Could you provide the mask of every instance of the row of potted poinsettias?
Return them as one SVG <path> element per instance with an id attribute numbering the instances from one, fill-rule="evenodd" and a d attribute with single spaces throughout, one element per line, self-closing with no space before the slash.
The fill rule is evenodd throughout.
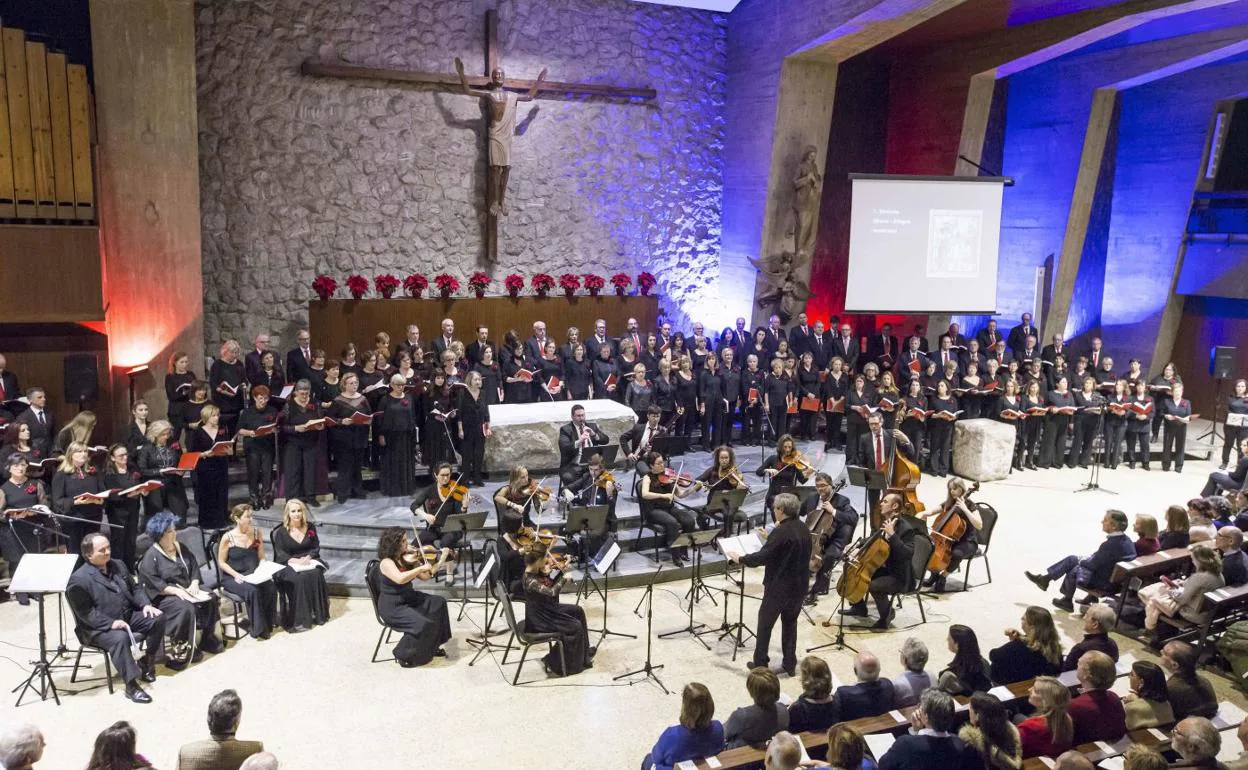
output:
<path id="1" fill-rule="evenodd" d="M 527 282 L 537 297 L 545 297 L 557 286 L 569 298 L 583 288 L 591 296 L 598 296 L 609 281 L 618 296 L 625 296 L 634 282 L 629 274 L 621 272 L 605 279 L 600 275 L 564 273 L 557 278 L 547 273 L 534 274 Z M 461 290 L 460 280 L 447 272 L 433 276 L 432 281 L 422 274 L 414 273 L 401 280 L 392 274 L 377 275 L 371 283 L 371 287 L 383 298 L 391 298 L 400 287 L 412 298 L 421 298 L 432 283 L 441 299 L 451 299 Z M 486 273 L 477 271 L 467 279 L 468 290 L 477 298 L 484 298 L 493 280 Z M 319 275 L 312 283 L 312 288 L 322 301 L 333 297 L 339 287 L 336 280 L 326 275 Z M 356 273 L 345 280 L 345 286 L 352 299 L 362 299 L 370 290 L 370 280 Z M 526 280 L 522 275 L 510 274 L 502 282 L 508 296 L 515 298 L 525 289 Z M 636 276 L 637 291 L 643 296 L 649 295 L 656 283 L 655 277 L 646 271 Z"/>

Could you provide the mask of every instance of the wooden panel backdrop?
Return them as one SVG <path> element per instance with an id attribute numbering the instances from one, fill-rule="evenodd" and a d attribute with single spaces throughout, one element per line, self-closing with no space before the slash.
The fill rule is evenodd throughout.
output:
<path id="1" fill-rule="evenodd" d="M 609 335 L 619 336 L 624 333 L 628 317 L 636 318 L 643 332 L 654 329 L 658 313 L 658 298 L 637 296 L 619 297 L 613 295 L 598 297 L 578 296 L 570 300 L 562 296 L 509 298 L 497 297 L 443 300 L 437 299 L 381 299 L 312 301 L 308 307 L 313 348 L 323 348 L 329 358 L 337 358 L 347 342 L 354 342 L 362 350 L 372 348 L 375 334 L 382 330 L 390 334 L 392 347 L 405 338 L 407 325 L 414 323 L 420 328 L 422 340 L 427 347 L 440 333 L 441 320 L 448 317 L 455 322 L 455 337 L 467 345 L 474 339 L 476 325 L 483 324 L 490 329 L 490 339 L 500 344 L 506 332 L 514 328 L 523 340 L 532 335 L 532 323 L 539 320 L 546 322 L 548 336 L 562 344 L 568 327 L 578 326 L 582 339 L 592 335 L 595 319 L 603 318 Z M 283 340 L 283 352 L 293 346 L 293 340 Z M 251 340 L 239 340 L 246 351 Z"/>

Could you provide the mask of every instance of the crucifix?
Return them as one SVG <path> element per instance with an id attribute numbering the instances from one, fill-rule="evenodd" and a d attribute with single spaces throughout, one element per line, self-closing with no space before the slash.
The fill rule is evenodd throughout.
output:
<path id="1" fill-rule="evenodd" d="M 311 58 L 302 62 L 301 71 L 306 76 L 376 80 L 428 85 L 489 100 L 489 168 L 487 182 L 485 249 L 486 261 L 493 263 L 497 257 L 498 218 L 507 214 L 506 191 L 510 167 L 510 142 L 515 130 L 517 103 L 548 95 L 552 96 L 575 95 L 614 100 L 649 102 L 656 98 L 657 92 L 651 87 L 624 87 L 611 85 L 547 81 L 544 68 L 536 80 L 507 79 L 502 69 L 498 41 L 498 12 L 490 9 L 485 16 L 485 63 L 487 76 L 467 76 L 461 60 L 455 59 L 456 74 L 433 73 L 374 67 Z"/>

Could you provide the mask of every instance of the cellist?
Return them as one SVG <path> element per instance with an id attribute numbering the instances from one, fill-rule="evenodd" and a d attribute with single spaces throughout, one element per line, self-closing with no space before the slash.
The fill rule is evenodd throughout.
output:
<path id="1" fill-rule="evenodd" d="M 820 472 L 814 477 L 817 495 L 809 497 L 803 502 L 800 513 L 813 535 L 819 536 L 815 550 L 821 557 L 821 561 L 815 573 L 815 578 L 805 602 L 808 606 L 815 606 L 820 595 L 828 594 L 831 570 L 839 561 L 851 541 L 860 516 L 847 497 L 836 492 L 832 479 L 828 474 Z"/>
<path id="2" fill-rule="evenodd" d="M 880 618 L 871 628 L 881 630 L 891 627 L 891 601 L 893 596 L 911 588 L 915 579 L 911 567 L 915 538 L 922 535 L 923 524 L 915 518 L 902 515 L 902 496 L 895 492 L 887 492 L 880 501 L 881 535 L 886 538 L 889 545 L 888 559 L 871 576 L 869 592 L 875 603 Z M 842 609 L 841 614 L 848 616 L 867 617 L 868 613 L 865 595 L 862 600 Z"/>
<path id="3" fill-rule="evenodd" d="M 950 479 L 947 484 L 947 498 L 939 508 L 928 512 L 917 514 L 920 519 L 930 520 L 929 525 L 932 529 L 931 535 L 934 546 L 942 536 L 938 531 L 947 514 L 959 517 L 963 522 L 962 534 L 951 544 L 951 556 L 947 565 L 943 569 L 931 571 L 923 586 L 932 587 L 937 594 L 945 591 L 947 575 L 956 572 L 962 560 L 974 553 L 978 545 L 977 534 L 983 527 L 983 521 L 977 507 L 968 502 L 968 491 L 965 483 L 962 479 L 955 477 Z"/>

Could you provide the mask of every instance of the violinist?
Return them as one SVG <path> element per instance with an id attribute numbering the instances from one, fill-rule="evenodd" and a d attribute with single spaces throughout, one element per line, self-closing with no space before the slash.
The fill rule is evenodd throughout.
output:
<path id="1" fill-rule="evenodd" d="M 672 544 L 679 534 L 696 531 L 696 517 L 693 509 L 676 502 L 694 491 L 695 487 L 692 483 L 682 484 L 675 474 L 667 472 L 665 458 L 657 452 L 651 452 L 644 461 L 651 468 L 649 473 L 642 477 L 640 493 L 642 520 L 648 524 L 657 525 L 662 528 L 666 546 L 675 566 L 682 567 L 687 554 L 687 548 L 673 549 Z"/>
<path id="2" fill-rule="evenodd" d="M 817 554 L 822 554 L 806 603 L 812 606 L 816 604 L 819 596 L 826 595 L 829 589 L 831 571 L 841 559 L 845 550 L 851 542 L 860 517 L 847 497 L 835 491 L 832 479 L 827 473 L 816 473 L 815 482 L 817 495 L 809 497 L 803 502 L 800 513 L 812 534 L 812 546 Z"/>
<path id="3" fill-rule="evenodd" d="M 544 500 L 541 496 L 544 489 L 532 481 L 525 466 L 520 465 L 512 469 L 508 483 L 497 490 L 493 499 L 499 518 L 500 531 L 504 536 L 517 533 L 522 527 L 534 527 L 532 513 L 535 508 L 539 508 Z"/>
<path id="4" fill-rule="evenodd" d="M 578 475 L 588 456 L 590 447 L 601 446 L 609 443 L 609 438 L 596 424 L 585 421 L 585 407 L 578 403 L 571 407 L 571 422 L 561 427 L 559 433 L 560 463 L 560 472 L 564 479 L 564 483 Z"/>
<path id="5" fill-rule="evenodd" d="M 660 409 L 656 404 L 651 404 L 646 413 L 646 420 L 638 422 L 620 436 L 620 445 L 628 461 L 635 464 L 635 471 L 639 478 L 649 473 L 649 468 L 644 461 L 645 456 L 649 453 L 652 447 L 653 439 L 659 436 L 666 435 L 666 431 L 660 421 L 662 414 Z"/>
<path id="6" fill-rule="evenodd" d="M 413 580 L 429 580 L 433 578 L 435 570 L 412 551 L 403 530 L 397 527 L 390 527 L 383 531 L 378 544 L 379 580 L 378 613 L 388 626 L 403 632 L 403 638 L 394 649 L 394 656 L 402 667 L 422 666 L 436 657 L 445 657 L 446 653 L 442 646 L 451 639 L 451 629 L 446 599 L 416 590 L 412 585 Z"/>
<path id="7" fill-rule="evenodd" d="M 977 507 L 969 501 L 967 488 L 964 480 L 954 477 L 947 482 L 947 498 L 940 507 L 917 515 L 920 519 L 931 520 L 932 532 L 931 536 L 934 544 L 942 537 L 942 522 L 950 515 L 960 518 L 964 525 L 962 534 L 951 545 L 951 557 L 946 567 L 938 571 L 933 570 L 922 585 L 932 587 L 936 593 L 944 593 L 947 576 L 957 571 L 961 561 L 975 553 L 978 545 L 977 533 L 983 528 L 983 521 Z"/>
<path id="8" fill-rule="evenodd" d="M 414 517 L 426 524 L 425 532 L 420 535 L 421 545 L 432 545 L 444 550 L 443 558 L 450 560 L 449 550 L 456 548 L 465 534 L 461 531 L 444 531 L 447 516 L 462 512 L 466 505 L 465 488 L 457 479 L 453 480 L 451 464 L 443 462 L 435 466 L 434 483 L 418 491 L 410 507 Z M 447 561 L 447 583 L 453 582 L 455 563 Z"/>
<path id="9" fill-rule="evenodd" d="M 601 454 L 594 453 L 580 475 L 569 484 L 565 484 L 563 491 L 566 501 L 573 506 L 584 506 L 607 505 L 607 530 L 613 533 L 616 529 L 615 509 L 620 486 L 608 469 L 603 467 Z"/>
<path id="10" fill-rule="evenodd" d="M 911 567 L 915 538 L 922 534 L 923 523 L 911 517 L 902 516 L 902 497 L 894 492 L 887 492 L 880 501 L 880 514 L 883 525 L 877 534 L 887 539 L 889 546 L 888 560 L 872 575 L 869 592 L 875 603 L 880 619 L 874 624 L 873 629 L 882 630 L 891 627 L 891 601 L 893 596 L 912 587 L 914 580 Z M 865 596 L 861 601 L 842 609 L 841 614 L 854 617 L 867 617 L 868 611 Z"/>
<path id="11" fill-rule="evenodd" d="M 701 509 L 702 517 L 722 520 L 725 536 L 729 534 L 730 522 L 726 518 L 727 511 L 722 509 L 711 510 L 710 503 L 716 492 L 744 488 L 748 491 L 749 487 L 737 465 L 733 449 L 725 445 L 718 448 L 714 452 L 712 465 L 697 477 L 696 481 L 706 488 L 708 494 L 707 505 Z M 748 521 L 748 516 L 738 509 L 733 516 L 734 523 Z M 706 526 L 704 521 L 699 523 Z"/>
<path id="12" fill-rule="evenodd" d="M 529 550 L 524 557 L 525 567 L 523 581 L 526 631 L 559 635 L 559 640 L 543 660 L 547 673 L 559 676 L 572 676 L 590 667 L 597 648 L 590 646 L 585 610 L 577 604 L 564 604 L 559 601 L 559 595 L 564 585 L 572 580 L 571 576 L 564 575 L 552 568 L 552 561 L 545 548 L 540 545 Z"/>
<path id="13" fill-rule="evenodd" d="M 797 449 L 794 438 L 788 434 L 784 434 L 779 437 L 775 453 L 767 457 L 755 471 L 758 476 L 768 478 L 769 483 L 764 510 L 769 512 L 776 494 L 785 486 L 799 486 L 805 483 L 815 471 Z"/>

